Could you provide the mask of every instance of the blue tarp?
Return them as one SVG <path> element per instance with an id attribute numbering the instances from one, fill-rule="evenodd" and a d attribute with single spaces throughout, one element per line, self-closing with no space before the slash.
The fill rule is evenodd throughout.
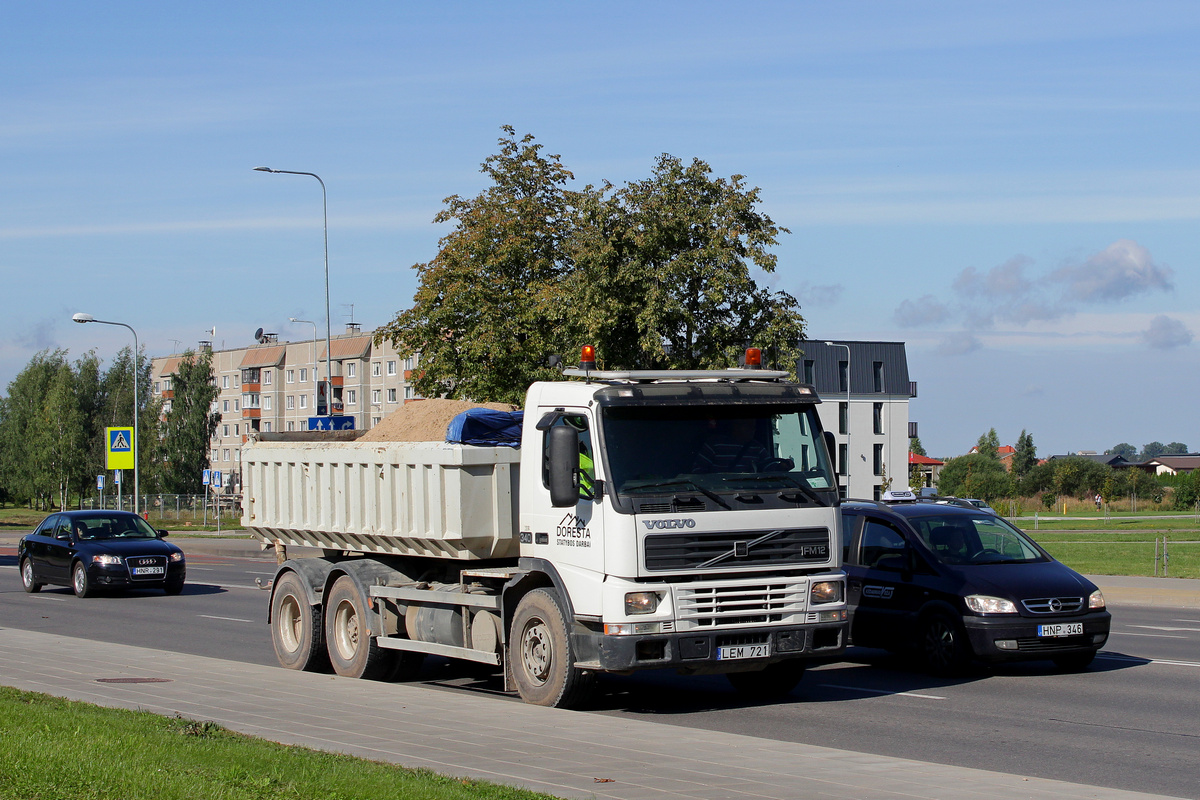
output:
<path id="1" fill-rule="evenodd" d="M 520 443 L 523 412 L 519 410 L 510 412 L 481 408 L 473 408 L 459 414 L 448 424 L 446 442 L 482 446 L 500 446 L 519 447 Z"/>

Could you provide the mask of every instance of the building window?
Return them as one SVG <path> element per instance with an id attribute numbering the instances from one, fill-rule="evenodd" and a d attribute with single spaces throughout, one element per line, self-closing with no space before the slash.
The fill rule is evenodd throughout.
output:
<path id="1" fill-rule="evenodd" d="M 256 393 L 247 393 L 242 395 L 242 407 L 248 409 L 260 408 L 260 395 Z"/>
<path id="2" fill-rule="evenodd" d="M 405 358 L 404 363 L 404 368 L 406 371 L 410 371 L 415 368 L 415 357 L 410 356 Z"/>
<path id="3" fill-rule="evenodd" d="M 356 362 L 350 362 L 346 364 L 346 376 L 350 378 L 356 377 Z"/>
<path id="4" fill-rule="evenodd" d="M 294 383 L 295 377 L 295 369 L 290 369 L 286 370 L 285 377 L 285 381 L 289 384 Z"/>
<path id="5" fill-rule="evenodd" d="M 307 395 L 299 395 L 299 409 L 307 409 Z"/>
<path id="6" fill-rule="evenodd" d="M 295 410 L 295 396 L 286 396 L 285 401 L 285 406 L 286 410 Z"/>
<path id="7" fill-rule="evenodd" d="M 160 389 L 160 382 L 156 381 L 155 381 L 153 386 L 153 390 L 154 394 L 159 394 L 161 390 Z"/>
<path id="8" fill-rule="evenodd" d="M 371 418 L 371 426 L 373 427 L 377 425 L 381 422 L 381 417 L 376 416 Z"/>
<path id="9" fill-rule="evenodd" d="M 303 431 L 307 430 L 307 419 L 302 419 L 300 422 L 300 430 Z"/>
<path id="10" fill-rule="evenodd" d="M 290 432 L 295 430 L 294 429 L 294 421 L 288 421 L 286 424 L 286 430 Z"/>
<path id="11" fill-rule="evenodd" d="M 229 389 L 229 377 L 230 376 L 226 375 L 222 377 L 222 389 Z"/>
<path id="12" fill-rule="evenodd" d="M 804 360 L 803 365 L 803 382 L 810 384 L 815 383 L 814 378 L 815 362 L 812 360 Z"/>
<path id="13" fill-rule="evenodd" d="M 884 390 L 884 381 L 883 362 L 876 361 L 878 362 L 873 362 L 873 388 L 876 393 L 882 393 Z"/>
<path id="14" fill-rule="evenodd" d="M 372 376 L 377 377 L 381 376 L 382 372 L 382 366 L 381 362 L 372 362 Z"/>
<path id="15" fill-rule="evenodd" d="M 874 434 L 881 435 L 884 433 L 883 408 L 884 403 L 873 403 L 873 426 Z"/>
<path id="16" fill-rule="evenodd" d="M 848 474 L 848 444 L 839 444 L 838 449 L 838 474 L 844 476 Z"/>
<path id="17" fill-rule="evenodd" d="M 849 365 L 847 361 L 839 361 L 839 392 L 847 392 L 849 385 Z"/>
<path id="18" fill-rule="evenodd" d="M 371 401 L 372 405 L 379 405 L 381 401 L 382 394 L 380 389 L 373 389 L 371 395 Z"/>
<path id="19" fill-rule="evenodd" d="M 881 500 L 882 494 L 882 485 L 875 485 L 873 488 L 873 499 L 877 502 Z"/>
<path id="20" fill-rule="evenodd" d="M 230 425 L 226 424 L 222 426 L 222 436 L 227 438 L 230 434 Z"/>
<path id="21" fill-rule="evenodd" d="M 387 376 L 395 376 L 397 373 L 397 362 L 394 360 L 388 360 L 387 363 Z"/>
<path id="22" fill-rule="evenodd" d="M 404 396 L 406 400 L 415 398 L 415 393 L 413 387 L 405 385 L 404 390 Z"/>
<path id="23" fill-rule="evenodd" d="M 307 382 L 308 378 L 308 368 L 301 368 L 299 371 L 299 378 L 301 382 Z"/>
<path id="24" fill-rule="evenodd" d="M 230 409 L 230 400 L 223 400 L 222 410 L 224 413 L 228 413 Z"/>
<path id="25" fill-rule="evenodd" d="M 219 460 L 219 451 L 215 449 L 211 453 L 211 462 L 215 462 Z"/>
<path id="26" fill-rule="evenodd" d="M 264 421 L 262 430 L 265 432 L 271 432 L 272 428 L 272 423 L 269 421 Z"/>
<path id="27" fill-rule="evenodd" d="M 352 406 L 357 404 L 357 394 L 356 390 L 351 389 L 346 391 L 346 404 Z"/>
<path id="28" fill-rule="evenodd" d="M 875 444 L 873 448 L 873 474 L 877 476 L 882 476 L 884 467 L 883 456 L 883 444 Z"/>
<path id="29" fill-rule="evenodd" d="M 234 431 L 233 429 L 234 436 L 239 436 L 240 434 L 240 425 L 235 423 L 234 427 Z"/>
<path id="30" fill-rule="evenodd" d="M 264 370 L 262 373 L 262 385 L 272 385 L 272 370 Z"/>
<path id="31" fill-rule="evenodd" d="M 839 433 L 847 435 L 849 418 L 848 413 L 849 406 L 847 402 L 841 402 L 837 405 L 839 406 Z"/>
<path id="32" fill-rule="evenodd" d="M 240 409 L 239 408 L 239 400 L 234 398 L 233 403 L 233 411 L 237 413 Z"/>
<path id="33" fill-rule="evenodd" d="M 271 395 L 262 395 L 262 408 L 265 410 L 272 410 L 272 399 Z"/>
<path id="34" fill-rule="evenodd" d="M 230 450 L 226 448 L 222 453 L 222 461 L 230 461 Z"/>
<path id="35" fill-rule="evenodd" d="M 394 388 L 389 388 L 387 391 L 387 402 L 392 403 L 397 403 L 397 390 Z"/>

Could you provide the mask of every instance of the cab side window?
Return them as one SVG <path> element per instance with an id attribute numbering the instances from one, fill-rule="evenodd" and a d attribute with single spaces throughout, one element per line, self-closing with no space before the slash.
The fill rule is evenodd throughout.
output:
<path id="1" fill-rule="evenodd" d="M 865 522 L 861 538 L 860 555 L 860 565 L 870 568 L 895 569 L 893 565 L 879 566 L 881 559 L 890 556 L 903 556 L 906 548 L 906 540 L 896 529 L 884 523 L 868 518 Z"/>

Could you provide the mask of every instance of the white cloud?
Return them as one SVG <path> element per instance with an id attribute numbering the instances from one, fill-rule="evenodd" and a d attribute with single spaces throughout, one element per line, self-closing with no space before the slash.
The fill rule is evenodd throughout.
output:
<path id="1" fill-rule="evenodd" d="M 1122 239 L 1090 257 L 1081 264 L 1064 266 L 1049 276 L 1051 280 L 1065 283 L 1067 296 L 1086 303 L 1116 301 L 1144 292 L 1156 289 L 1169 292 L 1173 287 L 1170 280 L 1173 271 L 1154 263 L 1148 250 L 1133 240 Z"/>
<path id="2" fill-rule="evenodd" d="M 1165 350 L 1188 345 L 1193 341 L 1193 333 L 1180 321 L 1164 315 L 1159 315 L 1152 320 L 1148 329 L 1140 334 L 1140 338 L 1152 348 Z"/>
<path id="3" fill-rule="evenodd" d="M 931 295 L 926 295 L 916 300 L 904 300 L 893 314 L 893 318 L 897 325 L 904 327 L 917 327 L 933 325 L 937 325 L 947 321 L 952 317 L 951 308 Z"/>
<path id="4" fill-rule="evenodd" d="M 972 334 L 965 332 L 949 334 L 941 340 L 935 351 L 940 355 L 947 356 L 959 356 L 968 354 L 982 348 L 982 342 Z"/>

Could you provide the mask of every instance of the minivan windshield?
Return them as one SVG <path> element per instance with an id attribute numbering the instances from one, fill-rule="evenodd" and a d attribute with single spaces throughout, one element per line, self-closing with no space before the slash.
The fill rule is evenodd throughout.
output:
<path id="1" fill-rule="evenodd" d="M 1045 553 L 1022 532 L 1002 519 L 989 515 L 937 515 L 925 517 L 908 517 L 909 521 L 933 555 L 943 563 L 952 565 L 965 564 L 1023 563 L 1049 560 Z"/>
<path id="2" fill-rule="evenodd" d="M 702 493 L 770 492 L 799 493 L 807 503 L 829 504 L 833 500 L 816 494 L 836 487 L 815 409 L 812 405 L 710 406 L 612 406 L 604 408 L 603 429 L 611 480 L 617 493 L 634 494 L 668 491 L 698 491 Z"/>

